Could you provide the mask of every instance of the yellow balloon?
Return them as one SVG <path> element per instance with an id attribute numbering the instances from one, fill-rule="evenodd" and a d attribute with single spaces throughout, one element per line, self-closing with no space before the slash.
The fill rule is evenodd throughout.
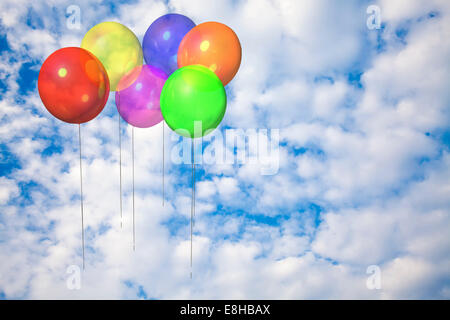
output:
<path id="1" fill-rule="evenodd" d="M 101 61 L 107 72 L 110 82 L 110 91 L 117 91 L 117 86 L 121 78 L 136 67 L 143 64 L 143 53 L 142 48 L 138 39 L 130 29 L 120 23 L 114 22 L 104 22 L 96 25 L 87 32 L 82 40 L 81 47 L 91 52 Z"/>

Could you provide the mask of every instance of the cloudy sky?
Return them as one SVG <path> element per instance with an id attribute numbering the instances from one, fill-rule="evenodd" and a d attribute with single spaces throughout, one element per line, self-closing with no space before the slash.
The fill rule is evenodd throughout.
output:
<path id="1" fill-rule="evenodd" d="M 162 299 L 207 298 L 301 299 L 354 298 L 382 299 L 405 298 L 450 298 L 450 63 L 450 2 L 445 0 L 302 1 L 284 0 L 211 1 L 189 0 L 157 1 L 76 1 L 81 10 L 81 29 L 68 29 L 66 8 L 74 3 L 70 1 L 1 0 L 0 13 L 0 299 L 17 298 L 35 299 L 62 298 Z M 195 22 L 218 21 L 231 26 L 239 37 L 244 51 L 240 71 L 228 87 L 228 109 L 220 129 L 280 129 L 279 170 L 276 175 L 262 175 L 257 163 L 199 165 L 198 169 L 193 278 L 189 278 L 190 165 L 166 163 L 166 207 L 162 207 L 161 179 L 162 147 L 162 126 L 135 130 L 136 200 L 136 252 L 132 251 L 131 222 L 131 128 L 122 121 L 124 204 L 124 228 L 120 229 L 118 117 L 112 94 L 101 116 L 82 126 L 86 240 L 86 270 L 81 273 L 81 289 L 71 291 L 66 282 L 74 266 L 81 266 L 78 128 L 53 118 L 42 105 L 37 90 L 37 77 L 43 60 L 59 47 L 79 46 L 84 33 L 102 21 L 118 21 L 129 27 L 141 40 L 148 26 L 158 17 L 169 12 L 185 14 Z M 371 4 L 380 7 L 381 28 L 368 29 L 366 8 Z M 367 287 L 368 266 L 377 265 L 382 288 Z"/>

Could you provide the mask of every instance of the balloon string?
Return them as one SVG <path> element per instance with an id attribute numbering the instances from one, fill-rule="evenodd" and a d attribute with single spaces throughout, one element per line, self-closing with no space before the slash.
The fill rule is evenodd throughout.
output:
<path id="1" fill-rule="evenodd" d="M 120 183 L 120 224 L 121 230 L 123 227 L 123 211 L 122 194 L 123 196 L 122 189 L 122 160 L 121 141 L 121 118 L 120 114 L 118 115 L 119 119 L 119 127 L 118 125 L 119 131 L 119 173 L 120 179 L 119 177 Z"/>
<path id="2" fill-rule="evenodd" d="M 132 201 L 133 221 L 133 251 L 135 251 L 135 176 L 134 171 L 135 173 L 134 162 L 134 128 L 132 125 Z"/>
<path id="3" fill-rule="evenodd" d="M 164 208 L 165 202 L 165 176 L 164 178 L 165 172 L 165 136 L 164 121 L 162 121 L 162 126 L 163 134 L 162 132 L 163 137 L 163 141 L 162 164 L 162 204 Z"/>
<path id="4" fill-rule="evenodd" d="M 79 145 L 80 175 L 80 194 L 81 214 L 81 223 L 82 243 L 82 254 L 83 266 L 83 270 L 85 270 L 85 251 L 84 230 L 84 216 L 83 195 L 83 189 L 82 168 L 82 159 L 81 138 L 81 125 L 79 124 Z"/>
<path id="5" fill-rule="evenodd" d="M 194 141 L 192 137 L 191 144 L 191 153 L 192 175 L 192 181 L 191 179 L 192 186 L 191 211 L 190 232 L 190 269 L 191 267 L 190 278 L 192 279 L 193 254 L 193 220 L 195 209 L 195 175 L 194 154 Z"/>
<path id="6" fill-rule="evenodd" d="M 196 178 L 196 167 L 195 160 L 193 162 L 193 182 L 194 180 L 193 187 L 193 225 L 195 228 L 195 218 L 196 212 L 195 208 L 196 204 L 196 188 L 195 184 Z M 194 144 L 194 155 L 195 153 L 195 142 Z M 195 155 L 194 158 L 195 159 Z"/>

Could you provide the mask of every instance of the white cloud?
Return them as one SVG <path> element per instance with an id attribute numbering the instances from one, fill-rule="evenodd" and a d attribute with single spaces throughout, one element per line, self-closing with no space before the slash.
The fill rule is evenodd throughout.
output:
<path id="1" fill-rule="evenodd" d="M 5 178 L 6 177 L 0 177 L 0 205 L 4 205 L 5 204 L 13 197 L 17 196 L 19 193 L 19 189 L 18 187 L 13 180 Z"/>

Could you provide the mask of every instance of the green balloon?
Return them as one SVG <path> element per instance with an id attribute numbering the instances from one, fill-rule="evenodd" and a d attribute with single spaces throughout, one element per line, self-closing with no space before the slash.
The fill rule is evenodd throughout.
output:
<path id="1" fill-rule="evenodd" d="M 209 133 L 219 125 L 225 113 L 226 107 L 226 93 L 223 84 L 213 71 L 201 65 L 189 65 L 176 70 L 167 80 L 164 85 L 160 98 L 160 107 L 164 119 L 170 128 L 179 134 L 186 137 L 197 138 Z M 194 131 L 194 121 L 197 126 Z"/>

